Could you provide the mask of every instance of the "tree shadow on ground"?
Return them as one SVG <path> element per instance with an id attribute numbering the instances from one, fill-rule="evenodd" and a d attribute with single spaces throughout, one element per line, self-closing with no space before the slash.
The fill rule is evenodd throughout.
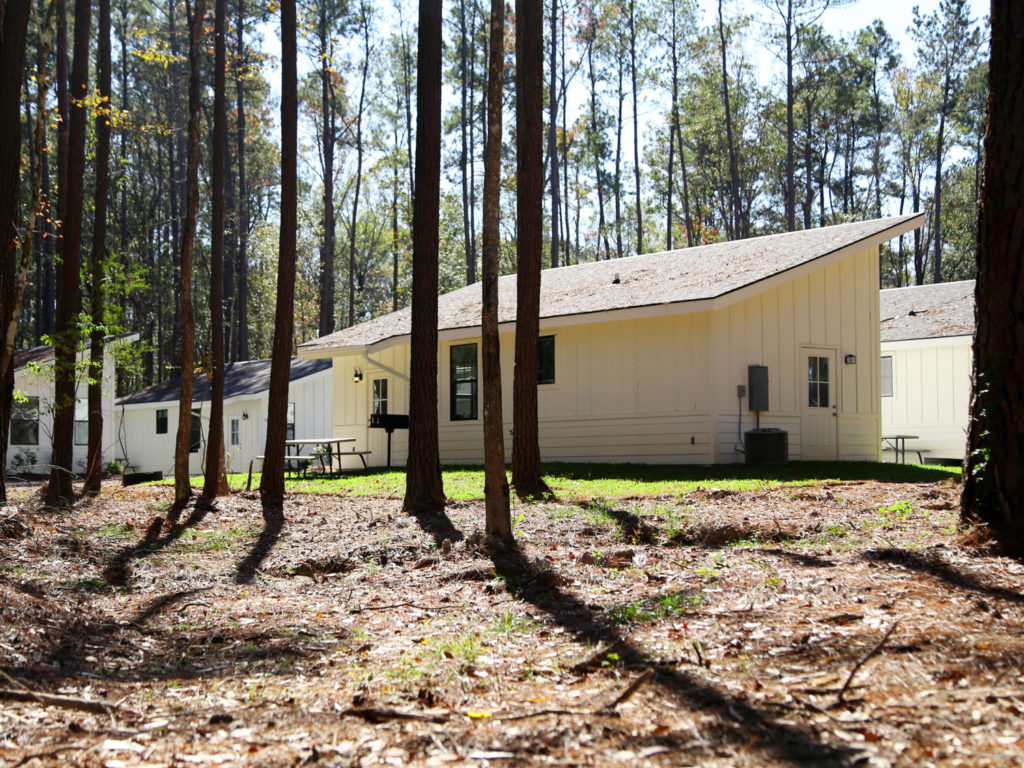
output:
<path id="1" fill-rule="evenodd" d="M 263 508 L 265 526 L 249 553 L 239 564 L 236 570 L 235 579 L 236 584 L 248 584 L 252 582 L 261 565 L 273 548 L 279 538 L 285 522 L 283 507 L 283 502 L 269 502 L 264 499 Z"/>
<path id="2" fill-rule="evenodd" d="M 793 552 L 776 548 L 761 548 L 761 552 L 783 558 L 805 567 L 820 568 L 828 568 L 835 567 L 836 563 L 831 560 L 818 557 L 814 555 Z"/>
<path id="3" fill-rule="evenodd" d="M 590 645 L 598 644 L 615 649 L 621 660 L 632 666 L 655 669 L 652 681 L 682 706 L 705 713 L 714 712 L 718 719 L 712 728 L 714 740 L 727 740 L 746 749 L 756 749 L 775 759 L 797 765 L 853 765 L 864 758 L 864 752 L 847 746 L 831 744 L 812 728 L 784 722 L 776 715 L 749 702 L 741 696 L 718 687 L 697 675 L 676 668 L 674 663 L 663 662 L 629 639 L 614 625 L 570 592 L 560 588 L 558 575 L 542 561 L 532 561 L 517 547 L 491 546 L 491 557 L 496 573 L 503 578 L 511 596 L 529 603 L 546 613 L 579 642 Z"/>
<path id="4" fill-rule="evenodd" d="M 657 543 L 659 536 L 659 530 L 647 523 L 632 511 L 610 504 L 595 502 L 580 504 L 584 510 L 592 510 L 601 515 L 609 517 L 619 527 L 622 537 L 631 543 L 648 545 Z"/>
<path id="5" fill-rule="evenodd" d="M 423 531 L 432 537 L 436 546 L 440 547 L 446 539 L 452 543 L 465 539 L 463 532 L 456 527 L 444 509 L 412 512 L 408 513 L 417 523 Z"/>
<path id="6" fill-rule="evenodd" d="M 161 536 L 165 524 L 172 521 L 170 517 L 166 520 L 161 517 L 155 517 L 148 527 L 141 541 L 116 553 L 103 567 L 102 571 L 104 579 L 113 586 L 125 586 L 129 582 L 131 562 L 159 551 L 168 547 L 181 537 L 185 530 L 197 526 L 205 517 L 210 508 L 195 507 L 183 523 L 172 523 L 167 533 Z"/>
<path id="7" fill-rule="evenodd" d="M 863 559 L 873 563 L 887 563 L 933 576 L 946 583 L 960 588 L 1015 603 L 1024 603 L 1024 595 L 1005 588 L 987 584 L 970 574 L 948 563 L 937 553 L 924 553 L 898 548 L 869 550 L 862 555 Z"/>

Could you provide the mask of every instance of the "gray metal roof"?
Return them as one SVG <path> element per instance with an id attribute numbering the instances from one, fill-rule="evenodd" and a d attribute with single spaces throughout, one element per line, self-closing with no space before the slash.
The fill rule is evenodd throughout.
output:
<path id="1" fill-rule="evenodd" d="M 256 394 L 269 390 L 271 360 L 256 360 L 231 363 L 225 366 L 225 399 L 242 395 Z M 166 402 L 178 402 L 182 379 L 178 376 L 121 398 L 117 403 L 125 405 Z M 293 381 L 330 368 L 331 360 L 315 360 L 293 357 L 291 361 L 289 381 Z M 210 382 L 208 377 L 204 374 L 194 377 L 193 402 L 201 402 L 210 400 Z"/>
<path id="2" fill-rule="evenodd" d="M 826 227 L 543 270 L 539 313 L 542 319 L 714 299 L 866 240 L 878 244 L 920 225 L 919 214 Z M 305 354 L 363 348 L 410 333 L 411 311 L 408 307 L 303 344 L 299 349 Z M 438 330 L 474 328 L 480 324 L 481 285 L 477 283 L 440 296 L 438 306 Z M 499 322 L 513 322 L 516 317 L 516 275 L 509 275 L 499 278 Z"/>
<path id="3" fill-rule="evenodd" d="M 973 335 L 975 326 L 974 280 L 880 290 L 880 300 L 881 338 L 882 342 Z"/>

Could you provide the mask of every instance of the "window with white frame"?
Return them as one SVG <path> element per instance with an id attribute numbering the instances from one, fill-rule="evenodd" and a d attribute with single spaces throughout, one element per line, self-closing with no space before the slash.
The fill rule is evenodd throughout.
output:
<path id="1" fill-rule="evenodd" d="M 39 398 L 35 396 L 22 397 L 20 396 L 15 398 L 12 404 L 10 427 L 10 444 L 15 445 L 39 445 Z"/>
<path id="2" fill-rule="evenodd" d="M 881 359 L 881 397 L 893 397 L 893 360 L 892 356 L 883 356 Z"/>
<path id="3" fill-rule="evenodd" d="M 74 416 L 74 445 L 88 445 L 88 401 L 76 400 Z"/>
<path id="4" fill-rule="evenodd" d="M 373 393 L 372 414 L 388 414 L 388 380 L 385 378 L 373 380 Z"/>
<path id="5" fill-rule="evenodd" d="M 240 445 L 240 419 L 234 417 L 230 422 L 230 445 L 235 446 Z"/>
<path id="6" fill-rule="evenodd" d="M 289 402 L 287 410 L 286 431 L 286 439 L 291 440 L 295 439 L 296 435 L 296 407 L 294 402 Z"/>

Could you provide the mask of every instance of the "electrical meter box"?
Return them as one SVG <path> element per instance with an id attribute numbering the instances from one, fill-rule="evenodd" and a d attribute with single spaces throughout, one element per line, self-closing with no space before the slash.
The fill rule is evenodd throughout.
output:
<path id="1" fill-rule="evenodd" d="M 768 367 L 763 365 L 748 365 L 748 410 L 759 412 L 769 410 L 769 388 Z"/>

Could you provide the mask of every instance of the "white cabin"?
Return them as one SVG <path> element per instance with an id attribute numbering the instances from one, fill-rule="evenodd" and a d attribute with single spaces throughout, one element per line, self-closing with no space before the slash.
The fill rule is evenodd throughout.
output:
<path id="1" fill-rule="evenodd" d="M 787 431 L 789 459 L 879 460 L 881 448 L 878 289 L 878 245 L 921 225 L 921 215 L 849 224 L 546 270 L 542 274 L 540 312 L 539 441 L 543 461 L 670 463 L 727 463 L 744 461 L 744 433 L 757 425 Z M 334 436 L 352 437 L 372 451 L 372 464 L 385 463 L 387 435 L 367 424 L 372 413 L 408 414 L 410 309 L 406 308 L 301 345 L 299 355 L 333 361 Z M 483 463 L 482 400 L 479 383 L 481 286 L 476 284 L 439 297 L 438 408 L 442 463 Z M 506 451 L 511 449 L 513 355 L 516 305 L 515 275 L 498 280 Z M 746 387 L 751 364 L 768 367 L 768 408 L 757 414 L 750 411 Z M 399 429 L 393 436 L 393 462 L 405 462 L 408 432 Z"/>
<path id="2" fill-rule="evenodd" d="M 129 471 L 173 473 L 179 406 L 180 378 L 174 378 L 127 396 L 118 401 L 118 412 Z M 264 452 L 269 394 L 270 360 L 234 362 L 225 366 L 224 429 L 226 465 L 228 473 L 248 472 L 250 462 Z M 319 437 L 329 433 L 333 418 L 331 369 L 330 362 L 292 358 L 290 373 L 288 421 L 288 438 Z M 189 473 L 195 475 L 203 474 L 205 466 L 206 443 L 210 420 L 210 395 L 209 380 L 204 374 L 194 378 Z"/>
<path id="3" fill-rule="evenodd" d="M 972 343 L 975 325 L 974 280 L 881 290 L 880 295 L 881 326 L 882 426 L 884 435 L 904 434 L 918 436 L 905 442 L 908 452 L 920 452 L 923 460 L 962 461 L 965 455 L 973 370 Z"/>
<path id="4" fill-rule="evenodd" d="M 6 465 L 9 474 L 30 473 L 49 474 L 52 457 L 52 439 L 54 400 L 54 349 L 51 345 L 15 350 L 12 363 L 14 368 L 14 397 L 8 441 Z M 102 462 L 104 466 L 121 455 L 115 420 L 115 351 L 118 346 L 138 341 L 138 333 L 119 337 L 110 337 L 104 341 L 104 362 L 102 384 L 102 411 L 103 417 Z M 85 473 L 88 443 L 88 383 L 89 345 L 87 340 L 76 357 L 76 397 L 73 439 L 72 472 Z"/>

